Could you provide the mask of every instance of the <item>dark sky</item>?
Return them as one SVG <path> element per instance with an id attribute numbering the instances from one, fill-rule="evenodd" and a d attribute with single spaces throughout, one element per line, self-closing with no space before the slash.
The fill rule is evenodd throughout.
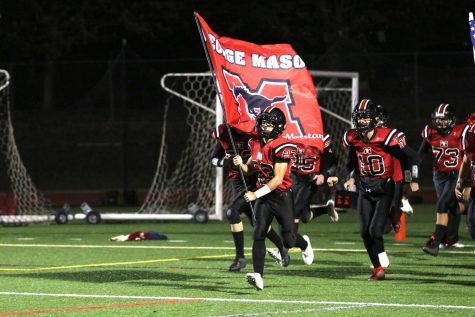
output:
<path id="1" fill-rule="evenodd" d="M 216 33 L 260 44 L 275 43 L 291 43 L 301 56 L 323 54 L 329 50 L 343 53 L 437 51 L 469 49 L 468 12 L 475 11 L 475 0 L 404 0 L 398 1 L 378 0 L 357 1 L 353 0 L 233 1 L 211 0 L 204 1 L 110 0 L 4 0 L 0 3 L 2 39 L 0 43 L 0 60 L 5 61 L 39 60 L 106 59 L 115 54 L 120 47 L 122 38 L 127 38 L 128 47 L 144 58 L 205 58 L 202 49 L 193 15 L 194 11 L 200 12 Z"/>

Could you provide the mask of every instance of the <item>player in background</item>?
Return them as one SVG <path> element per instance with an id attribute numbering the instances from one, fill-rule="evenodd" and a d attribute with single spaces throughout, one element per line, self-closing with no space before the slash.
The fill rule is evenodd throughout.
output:
<path id="1" fill-rule="evenodd" d="M 467 131 L 465 139 L 465 153 L 458 177 L 455 192 L 457 198 L 463 205 L 468 204 L 466 222 L 472 239 L 475 239 L 475 112 L 468 116 L 466 123 L 470 126 L 469 132 Z"/>
<path id="2" fill-rule="evenodd" d="M 399 161 L 394 157 L 394 172 L 392 178 L 394 182 L 394 194 L 389 213 L 389 219 L 390 225 L 393 229 L 395 233 L 401 231 L 401 224 L 400 219 L 403 212 L 409 215 L 412 215 L 413 209 L 404 193 L 404 172 Z M 377 105 L 379 113 L 379 120 L 377 126 L 383 128 L 387 128 L 389 125 L 389 116 L 385 108 L 381 105 Z M 411 162 L 415 163 L 419 160 L 417 153 L 408 146 L 406 146 L 405 150 L 411 157 Z M 417 165 L 413 164 L 410 172 L 412 174 L 412 178 L 418 178 L 418 169 Z M 403 133 L 400 131 L 398 137 L 401 138 Z M 415 192 L 419 188 L 412 188 Z"/>
<path id="3" fill-rule="evenodd" d="M 398 159 L 404 171 L 409 169 L 410 155 L 404 150 L 406 146 L 405 136 L 395 129 L 377 127 L 380 114 L 376 103 L 368 99 L 363 99 L 353 110 L 352 117 L 354 128 L 346 131 L 343 137 L 343 145 L 349 149 L 349 161 L 345 169 L 340 172 L 338 177 L 329 177 L 328 181 L 329 185 L 335 184 L 340 179 L 345 181 L 354 170 L 358 174 L 355 178 L 358 191 L 357 209 L 360 217 L 360 233 L 366 249 L 373 266 L 373 271 L 368 281 L 377 281 L 385 279 L 384 263 L 387 259 L 384 244 L 383 235 L 388 216 L 388 211 L 394 195 L 394 182 L 392 178 L 395 164 L 394 158 Z M 344 183 L 345 189 L 350 186 L 350 179 Z"/>
<path id="4" fill-rule="evenodd" d="M 281 236 L 287 249 L 295 246 L 300 248 L 305 253 L 304 257 L 313 260 L 313 251 L 310 245 L 305 239 L 296 237 L 293 228 L 293 202 L 291 190 L 292 182 L 290 176 L 290 169 L 293 152 L 297 149 L 296 145 L 281 137 L 286 125 L 286 119 L 284 113 L 276 107 L 270 106 L 256 117 L 256 131 L 259 137 L 249 141 L 249 146 L 251 150 L 251 156 L 245 164 L 241 156 L 234 157 L 233 162 L 236 166 L 240 166 L 245 175 L 251 175 L 257 173 L 257 191 L 247 191 L 244 196 L 247 201 L 256 201 L 254 207 L 255 221 L 254 226 L 252 251 L 254 272 L 246 274 L 247 281 L 258 290 L 262 290 L 264 286 L 263 276 L 264 272 L 264 261 L 266 252 L 265 237 L 268 228 L 275 217 L 281 228 Z"/>
<path id="5" fill-rule="evenodd" d="M 457 175 L 463 160 L 464 142 L 466 133 L 469 127 L 464 124 L 457 124 L 454 110 L 451 105 L 443 103 L 436 107 L 431 116 L 431 123 L 425 126 L 422 132 L 422 141 L 418 151 L 419 157 L 423 160 L 424 156 L 427 152 L 431 151 L 434 157 L 433 166 L 433 180 L 438 198 L 436 208 L 437 217 L 436 218 L 435 231 L 423 247 L 423 251 L 428 254 L 434 256 L 438 256 L 440 244 L 443 242 L 446 247 L 453 246 L 457 247 L 459 238 L 458 233 L 461 216 L 457 207 L 457 199 L 455 195 L 455 188 L 457 180 Z"/>
<path id="6" fill-rule="evenodd" d="M 239 271 L 246 266 L 246 261 L 244 253 L 244 228 L 241 216 L 244 212 L 252 224 L 253 220 L 252 212 L 250 203 L 244 200 L 243 194 L 247 191 L 242 180 L 239 172 L 232 163 L 232 157 L 236 154 L 247 160 L 250 156 L 250 152 L 248 148 L 248 143 L 252 135 L 241 132 L 229 126 L 235 147 L 237 153 L 234 152 L 226 124 L 221 124 L 215 130 L 213 134 L 216 141 L 215 148 L 211 162 L 214 167 L 224 167 L 228 169 L 228 177 L 232 186 L 233 196 L 233 200 L 226 212 L 226 216 L 230 224 L 235 248 L 235 257 L 228 270 L 232 272 Z M 287 251 L 284 247 L 280 236 L 270 226 L 267 236 L 277 247 L 281 254 L 284 254 L 284 260 L 283 265 L 287 266 L 289 261 L 285 262 L 286 254 L 288 259 Z M 256 176 L 245 177 L 246 185 L 255 188 Z"/>
<path id="7" fill-rule="evenodd" d="M 333 222 L 338 222 L 338 217 L 333 200 L 329 200 L 325 206 L 321 206 L 310 208 L 311 197 L 317 192 L 319 186 L 325 183 L 328 176 L 333 175 L 336 169 L 336 159 L 333 154 L 330 147 L 331 141 L 330 135 L 327 133 L 323 139 L 324 143 L 324 153 L 319 153 L 315 150 L 310 150 L 298 149 L 292 162 L 291 166 L 292 192 L 294 204 L 293 213 L 294 211 L 294 231 L 298 236 L 299 223 L 301 219 L 303 223 L 307 223 L 312 219 L 324 214 L 328 214 Z M 326 170 L 320 171 L 321 159 L 325 154 L 333 164 Z M 268 254 L 280 264 L 280 252 L 273 249 L 267 249 Z M 310 238 L 306 235 L 301 236 L 310 244 Z M 304 253 L 301 253 L 305 261 L 310 259 L 304 257 Z M 306 264 L 312 264 L 307 261 Z"/>

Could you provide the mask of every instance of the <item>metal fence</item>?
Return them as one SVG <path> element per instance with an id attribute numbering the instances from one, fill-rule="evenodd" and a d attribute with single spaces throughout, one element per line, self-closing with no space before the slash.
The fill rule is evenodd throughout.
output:
<path id="1" fill-rule="evenodd" d="M 155 170 L 163 108 L 167 93 L 160 89 L 160 77 L 167 72 L 189 72 L 208 71 L 204 58 L 173 60 L 144 60 L 122 51 L 117 57 L 108 61 L 78 61 L 47 63 L 9 63 L 0 66 L 10 72 L 12 79 L 10 91 L 13 122 L 16 140 L 23 160 L 38 188 L 42 190 L 115 190 L 148 189 Z M 405 131 L 410 145 L 417 149 L 420 142 L 420 132 L 429 119 L 431 111 L 442 102 L 454 104 L 460 119 L 475 111 L 475 67 L 471 52 L 441 52 L 435 53 L 343 55 L 304 56 L 309 69 L 360 72 L 360 97 L 373 99 L 387 107 L 390 115 L 391 125 Z M 175 130 L 174 144 L 168 146 L 173 155 L 177 155 L 184 141 L 180 114 L 178 106 L 169 116 Z M 430 164 L 428 158 L 422 171 L 425 175 L 422 184 L 430 185 Z M 0 191 L 8 190 L 8 182 L 4 174 L 4 168 L 0 165 Z"/>

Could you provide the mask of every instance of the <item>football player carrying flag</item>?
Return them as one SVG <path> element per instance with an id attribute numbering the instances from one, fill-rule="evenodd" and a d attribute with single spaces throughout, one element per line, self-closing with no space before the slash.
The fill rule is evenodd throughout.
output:
<path id="1" fill-rule="evenodd" d="M 226 37 L 221 37 L 211 30 L 200 14 L 194 13 L 210 67 L 213 72 L 218 95 L 224 108 L 225 120 L 229 126 L 243 132 L 255 133 L 256 138 L 250 141 L 251 158 L 245 163 L 239 155 L 233 159 L 234 164 L 240 167 L 240 171 L 249 174 L 258 173 L 258 190 L 254 192 L 249 191 L 244 196 L 248 202 L 256 200 L 255 218 L 253 238 L 253 260 L 254 272 L 247 275 L 247 281 L 258 290 L 263 290 L 263 279 L 265 248 L 264 239 L 265 233 L 275 213 L 282 228 L 281 233 L 285 247 L 300 246 L 305 261 L 309 264 L 313 261 L 313 251 L 309 242 L 303 239 L 296 239 L 293 231 L 292 216 L 293 200 L 290 194 L 291 181 L 289 175 L 291 161 L 299 149 L 309 152 L 323 153 L 323 125 L 314 84 L 304 62 L 289 44 L 259 45 Z"/>

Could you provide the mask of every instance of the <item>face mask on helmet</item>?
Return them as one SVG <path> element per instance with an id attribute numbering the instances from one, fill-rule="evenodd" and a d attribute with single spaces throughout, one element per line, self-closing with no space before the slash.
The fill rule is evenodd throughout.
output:
<path id="1" fill-rule="evenodd" d="M 285 129 L 286 121 L 284 113 L 280 109 L 273 107 L 268 107 L 263 113 L 259 114 L 256 118 L 256 130 L 260 137 L 267 138 L 277 138 Z"/>
<path id="2" fill-rule="evenodd" d="M 378 105 L 372 101 L 368 99 L 363 99 L 355 108 L 352 115 L 352 119 L 354 127 L 360 132 L 363 133 L 373 130 L 377 127 L 381 120 L 379 113 Z"/>
<path id="3" fill-rule="evenodd" d="M 442 104 L 435 109 L 435 110 L 431 115 L 431 124 L 437 131 L 440 135 L 445 136 L 449 134 L 452 130 L 454 126 L 456 121 L 454 112 L 452 108 L 449 104 Z"/>

